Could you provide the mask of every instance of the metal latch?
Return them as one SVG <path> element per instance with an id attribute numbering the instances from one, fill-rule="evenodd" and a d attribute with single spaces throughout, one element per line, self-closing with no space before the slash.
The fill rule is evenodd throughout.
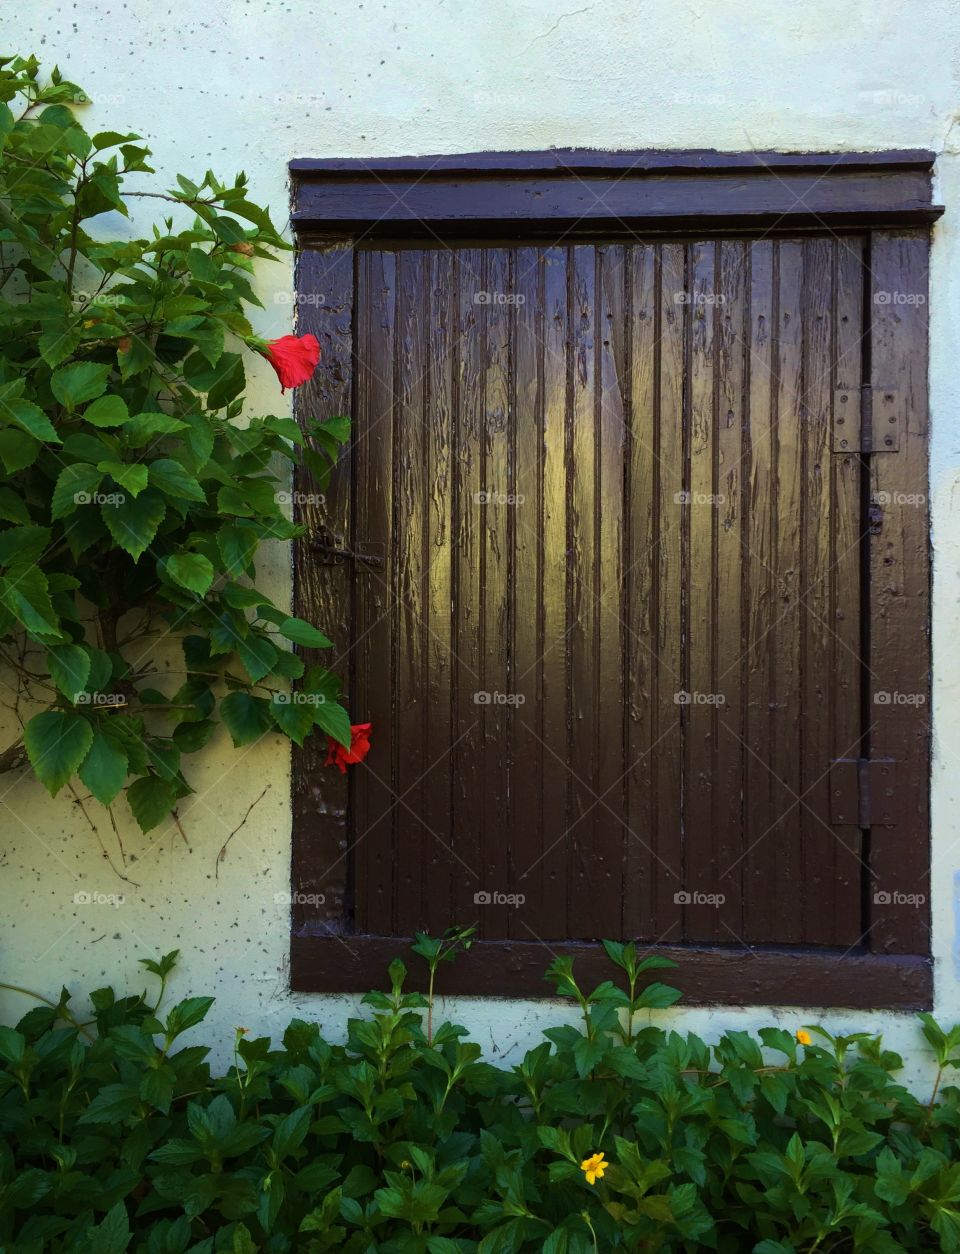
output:
<path id="1" fill-rule="evenodd" d="M 862 828 L 878 826 L 896 826 L 894 806 L 896 786 L 896 762 L 892 759 L 857 759 L 835 759 L 830 765 L 829 781 L 830 795 L 830 816 L 832 825 L 852 825 Z"/>
<path id="2" fill-rule="evenodd" d="M 855 452 L 874 453 L 899 451 L 902 408 L 898 391 L 874 388 L 865 385 L 860 387 L 838 389 L 834 394 L 832 437 L 832 450 L 840 453 Z"/>
<path id="3" fill-rule="evenodd" d="M 347 545 L 345 537 L 328 533 L 313 539 L 311 546 L 313 552 L 318 555 L 317 560 L 327 565 L 341 565 L 348 561 L 374 569 L 382 569 L 385 565 L 382 545 L 361 542 L 352 548 Z"/>

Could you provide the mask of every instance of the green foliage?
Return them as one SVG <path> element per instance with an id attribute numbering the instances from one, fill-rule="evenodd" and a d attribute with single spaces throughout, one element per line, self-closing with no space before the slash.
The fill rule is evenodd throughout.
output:
<path id="1" fill-rule="evenodd" d="M 95 991 L 91 1023 L 78 1023 L 65 992 L 0 1032 L 0 1248 L 23 1254 L 68 1251 L 162 1254 L 269 1251 L 413 1254 L 716 1250 L 722 1254 L 960 1249 L 960 1089 L 940 1084 L 945 1068 L 956 1066 L 959 1035 L 921 1017 L 941 1070 L 933 1100 L 923 1105 L 894 1079 L 902 1060 L 869 1034 L 835 1037 L 808 1027 L 814 1043 L 802 1047 L 783 1028 L 726 1032 L 715 1045 L 659 1028 L 642 1002 L 665 1005 L 677 995 L 665 985 L 640 986 L 645 965 L 630 946 L 607 943 L 617 981 L 582 991 L 567 959 L 553 964 L 550 976 L 584 1011 L 584 1028 L 557 1026 L 510 1071 L 487 1065 L 463 1028 L 444 1022 L 429 1039 L 423 1024 L 432 999 L 404 991 L 407 969 L 398 958 L 390 966 L 390 991 L 366 995 L 367 1016 L 349 1020 L 346 1046 L 330 1044 L 314 1023 L 292 1020 L 279 1047 L 237 1028 L 233 1065 L 223 1077 L 211 1077 L 205 1048 L 180 1039 L 208 1013 L 211 998 L 189 998 L 164 1010 L 164 987 L 178 955 L 142 964 L 162 982 L 156 999 Z M 420 935 L 415 948 L 435 973 L 441 955 L 471 940 L 467 930 L 436 939 Z M 581 1164 L 599 1154 L 605 1166 L 592 1184 Z"/>
<path id="2" fill-rule="evenodd" d="M 239 424 L 245 384 L 244 351 L 259 351 L 244 306 L 260 304 L 251 283 L 254 264 L 287 248 L 265 210 L 248 199 L 244 174 L 225 184 L 209 171 L 197 182 L 181 176 L 167 193 L 128 191 L 125 176 L 151 172 L 148 151 L 133 134 L 87 134 L 80 123 L 84 94 L 55 71 L 44 85 L 35 58 L 0 59 L 0 658 L 17 673 L 17 710 L 29 718 L 23 740 L 0 755 L 0 770 L 28 761 L 52 795 L 77 776 L 98 801 L 109 806 L 122 790 L 143 830 L 156 826 L 189 790 L 181 759 L 205 745 L 220 716 L 238 746 L 271 731 L 297 741 L 328 732 L 349 746 L 349 722 L 332 675 L 319 665 L 306 672 L 301 703 L 288 702 L 287 689 L 305 670 L 289 645 L 326 649 L 331 643 L 318 629 L 279 610 L 254 587 L 256 553 L 265 540 L 288 541 L 300 532 L 282 508 L 283 477 L 296 462 L 306 465 L 320 494 L 350 426 L 342 417 L 297 424 L 288 417 L 264 416 Z M 124 222 L 131 196 L 155 196 L 175 206 L 147 239 L 133 239 Z M 156 690 L 155 642 L 183 636 L 183 668 L 172 691 Z"/>

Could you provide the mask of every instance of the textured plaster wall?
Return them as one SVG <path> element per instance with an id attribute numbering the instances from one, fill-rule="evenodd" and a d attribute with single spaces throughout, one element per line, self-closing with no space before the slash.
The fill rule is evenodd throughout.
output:
<path id="1" fill-rule="evenodd" d="M 939 194 L 949 211 L 935 231 L 932 291 L 932 480 L 935 558 L 934 642 L 933 905 L 937 1013 L 960 1021 L 960 950 L 955 933 L 955 880 L 960 881 L 960 659 L 956 647 L 960 592 L 960 426 L 956 364 L 960 357 L 960 263 L 956 223 L 960 192 L 960 127 L 952 129 L 960 98 L 960 9 L 950 0 L 805 0 L 774 7 L 762 0 L 606 0 L 599 2 L 408 0 L 353 5 L 299 0 L 84 0 L 34 0 L 4 12 L 6 50 L 33 51 L 83 85 L 96 102 L 85 110 L 88 129 L 137 129 L 153 147 L 157 174 L 141 186 L 162 188 L 179 172 L 247 170 L 256 197 L 285 217 L 287 160 L 294 156 L 373 155 L 561 146 L 864 149 L 916 146 L 937 149 Z M 120 851 L 108 824 L 95 834 L 70 798 L 53 801 L 30 779 L 0 778 L 0 978 L 55 993 L 63 981 L 76 992 L 109 981 L 137 985 L 137 959 L 179 946 L 186 958 L 173 991 L 217 993 L 208 1033 L 226 1043 L 235 1023 L 276 1034 L 294 1012 L 317 1017 L 334 1036 L 342 1032 L 350 999 L 290 996 L 286 977 L 287 910 L 274 897 L 287 891 L 290 836 L 288 760 L 280 746 L 233 752 L 222 737 L 193 772 L 198 794 L 183 809 L 189 849 L 173 827 L 143 837 L 128 827 L 122 833 L 130 884 L 116 877 Z M 754 1007 L 740 1011 L 695 1009 L 670 1013 L 671 1023 L 708 1034 L 777 1018 L 791 1026 L 814 1019 L 845 1028 L 883 1028 L 889 1043 L 909 1056 L 910 1080 L 925 1083 L 913 1020 L 884 1013 L 790 1012 Z M 491 1055 L 512 1062 L 562 1010 L 548 1003 L 458 1000 L 444 1010 L 469 1026 Z M 290 325 L 290 266 L 263 268 L 264 311 L 255 318 L 262 334 L 282 334 Z M 276 412 L 278 400 L 269 370 L 253 380 L 250 412 Z M 268 577 L 278 598 L 289 595 L 287 558 L 277 550 Z M 73 904 L 77 889 L 125 896 L 122 906 Z M 217 850 L 267 785 L 268 790 L 216 869 Z M 27 1007 L 24 998 L 3 994 L 0 1015 L 8 1023 Z"/>

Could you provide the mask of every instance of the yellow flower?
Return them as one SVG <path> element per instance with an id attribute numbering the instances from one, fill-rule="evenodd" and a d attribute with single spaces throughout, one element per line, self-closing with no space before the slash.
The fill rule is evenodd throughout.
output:
<path id="1" fill-rule="evenodd" d="M 799 1044 L 806 1046 L 812 1045 L 812 1035 L 804 1029 L 799 1029 L 796 1033 L 796 1039 Z"/>
<path id="2" fill-rule="evenodd" d="M 609 1164 L 605 1159 L 602 1152 L 594 1154 L 582 1161 L 580 1165 L 581 1169 L 585 1174 L 587 1182 L 593 1186 L 596 1180 L 602 1178 L 605 1170 Z"/>

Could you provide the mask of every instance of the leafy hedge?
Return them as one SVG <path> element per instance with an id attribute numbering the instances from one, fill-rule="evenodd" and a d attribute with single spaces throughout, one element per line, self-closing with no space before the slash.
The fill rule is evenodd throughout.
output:
<path id="1" fill-rule="evenodd" d="M 234 1065 L 223 1077 L 211 1077 L 203 1046 L 179 1044 L 181 1034 L 201 1022 L 213 999 L 193 997 L 162 1010 L 162 987 L 177 955 L 143 964 L 161 980 L 161 998 L 94 992 L 92 1022 L 80 1024 L 66 994 L 0 1031 L 0 1249 L 21 1254 L 68 1250 L 99 1254 L 206 1254 L 211 1251 L 363 1251 L 581 1254 L 610 1250 L 887 1251 L 960 1248 L 959 1090 L 940 1081 L 958 1061 L 959 1030 L 944 1033 L 928 1015 L 920 1020 L 940 1067 L 932 1099 L 924 1105 L 894 1079 L 902 1060 L 867 1033 L 835 1038 L 818 1028 L 725 1033 L 715 1045 L 652 1026 L 642 1007 L 669 1004 L 677 994 L 662 983 L 639 988 L 659 959 L 638 960 L 633 946 L 606 944 L 629 994 L 608 981 L 588 995 L 578 989 L 569 960 L 554 962 L 547 976 L 583 1010 L 583 1027 L 557 1026 L 510 1071 L 487 1065 L 461 1028 L 445 1022 L 434 1033 L 425 997 L 403 991 L 405 967 L 398 959 L 390 967 L 391 992 L 366 995 L 367 1017 L 350 1020 L 346 1047 L 327 1042 L 316 1024 L 293 1019 L 278 1048 L 237 1028 Z M 416 948 L 436 970 L 441 943 L 422 936 Z"/>

